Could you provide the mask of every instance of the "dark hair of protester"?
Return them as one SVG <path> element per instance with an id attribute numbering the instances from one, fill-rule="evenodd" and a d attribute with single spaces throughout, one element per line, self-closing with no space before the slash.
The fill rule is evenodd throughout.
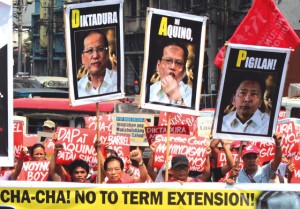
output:
<path id="1" fill-rule="evenodd" d="M 88 163 L 86 161 L 79 159 L 77 159 L 75 160 L 69 165 L 68 170 L 70 175 L 72 176 L 73 173 L 77 167 L 80 167 L 86 170 L 86 171 L 88 174 L 90 169 Z"/>
<path id="2" fill-rule="evenodd" d="M 256 209 L 299 209 L 300 207 L 300 192 L 284 191 L 266 191 L 268 192 L 263 192 L 257 200 L 257 205 Z"/>
<path id="3" fill-rule="evenodd" d="M 35 144 L 31 147 L 30 146 L 29 152 L 30 156 L 33 156 L 34 150 L 37 148 L 43 148 L 41 149 L 45 150 L 45 148 L 43 144 L 37 143 Z"/>
<path id="4" fill-rule="evenodd" d="M 125 169 L 124 168 L 124 164 L 123 160 L 119 157 L 117 157 L 112 155 L 107 158 L 106 159 L 104 163 L 104 169 L 106 172 L 108 164 L 108 163 L 114 160 L 118 161 L 120 164 L 121 170 Z"/>

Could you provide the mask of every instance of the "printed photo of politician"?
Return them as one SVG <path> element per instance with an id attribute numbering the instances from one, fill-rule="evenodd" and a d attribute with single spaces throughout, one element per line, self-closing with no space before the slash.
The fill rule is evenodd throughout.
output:
<path id="1" fill-rule="evenodd" d="M 75 4 L 67 4 L 65 14 L 66 24 L 65 28 L 67 55 L 67 66 L 69 81 L 69 92 L 70 102 L 72 106 L 101 102 L 124 98 L 124 51 L 123 9 L 121 0 L 114 1 L 103 1 L 87 2 Z"/>
<path id="2" fill-rule="evenodd" d="M 76 33 L 75 38 L 78 33 L 79 38 L 83 37 L 82 46 L 78 46 L 77 48 L 80 53 L 80 63 L 78 63 L 79 68 L 77 71 L 77 89 L 78 97 L 84 97 L 109 93 L 117 91 L 117 62 L 116 55 L 114 51 L 115 47 L 115 38 L 114 36 L 115 32 L 113 29 L 105 30 L 94 30 L 90 30 Z"/>
<path id="3" fill-rule="evenodd" d="M 141 104 L 141 108 L 180 113 L 198 115 L 201 93 L 203 65 L 204 61 L 205 41 L 206 17 L 195 16 L 157 9 L 150 8 L 148 12 L 147 20 L 144 55 L 143 73 L 140 98 Z"/>

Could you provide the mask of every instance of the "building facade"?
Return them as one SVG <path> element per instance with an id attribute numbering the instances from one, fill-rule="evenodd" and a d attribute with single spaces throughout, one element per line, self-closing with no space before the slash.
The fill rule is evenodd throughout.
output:
<path id="1" fill-rule="evenodd" d="M 126 0 L 124 3 L 124 25 L 125 71 L 125 85 L 127 94 L 134 94 L 134 80 L 140 83 L 143 69 L 145 29 L 147 7 L 156 8 L 198 15 L 204 15 L 209 17 L 207 28 L 206 40 L 206 50 L 205 57 L 202 93 L 205 95 L 217 94 L 220 74 L 220 70 L 215 67 L 213 61 L 219 49 L 231 36 L 251 6 L 253 0 L 174 0 Z M 63 6 L 67 3 L 85 2 L 90 0 L 35 0 L 35 9 L 32 15 L 32 51 L 30 59 L 31 65 L 31 73 L 34 75 L 66 76 L 66 51 L 64 35 Z M 296 64 L 290 63 L 289 73 L 300 66 L 299 60 L 292 58 Z M 290 12 L 286 9 L 290 3 L 283 3 L 280 1 L 276 2 L 280 10 Z M 296 22 L 292 25 L 298 34 L 300 33 L 300 28 Z M 288 0 L 295 2 L 294 8 L 299 6 L 295 0 Z M 289 22 L 295 16 L 287 17 Z M 298 49 L 295 53 L 299 55 Z M 290 80 L 288 75 L 287 80 Z"/>

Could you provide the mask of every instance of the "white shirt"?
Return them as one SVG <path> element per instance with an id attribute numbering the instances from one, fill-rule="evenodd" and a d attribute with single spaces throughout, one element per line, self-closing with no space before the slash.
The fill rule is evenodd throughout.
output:
<path id="1" fill-rule="evenodd" d="M 243 124 L 236 116 L 236 111 L 231 112 L 224 116 L 223 118 L 222 127 L 222 131 L 227 132 L 247 133 L 256 134 L 260 134 L 267 135 L 268 133 L 269 122 L 270 118 L 268 114 L 264 113 L 263 113 L 258 109 L 253 115 L 250 119 Z"/>
<path id="2" fill-rule="evenodd" d="M 253 175 L 252 176 L 252 177 L 256 183 L 268 183 L 271 178 L 276 172 L 271 169 L 271 162 L 270 162 L 262 167 L 258 167 L 258 168 L 257 172 Z M 250 179 L 248 177 L 244 169 L 243 169 L 239 171 L 238 176 L 236 180 L 237 183 L 252 183 Z"/>
<path id="3" fill-rule="evenodd" d="M 150 97 L 149 101 L 152 102 L 158 102 L 170 104 L 175 104 L 175 101 L 171 101 L 165 93 L 161 88 L 161 81 L 157 81 L 157 82 L 151 85 L 150 88 Z M 184 101 L 185 106 L 190 107 L 191 107 L 192 88 L 187 84 L 185 84 L 182 80 L 179 84 L 179 87 L 180 93 Z"/>
<path id="4" fill-rule="evenodd" d="M 106 71 L 105 76 L 103 81 L 96 89 L 94 88 L 93 87 L 88 77 L 88 73 L 83 76 L 78 82 L 78 96 L 81 97 L 95 95 L 103 94 L 117 91 L 117 73 L 114 71 L 106 68 Z"/>

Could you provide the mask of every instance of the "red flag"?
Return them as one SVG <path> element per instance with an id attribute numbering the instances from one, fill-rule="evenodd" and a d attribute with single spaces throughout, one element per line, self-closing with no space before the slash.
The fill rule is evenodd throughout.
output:
<path id="1" fill-rule="evenodd" d="M 229 43 L 233 43 L 253 45 L 266 46 L 284 48 L 291 48 L 295 49 L 300 42 L 300 39 L 282 14 L 281 13 L 275 4 L 273 0 L 255 0 L 252 6 L 245 17 L 237 28 L 232 37 L 228 41 Z M 216 56 L 214 61 L 215 65 L 221 69 L 224 56 L 225 47 L 223 46 L 220 50 Z"/>

